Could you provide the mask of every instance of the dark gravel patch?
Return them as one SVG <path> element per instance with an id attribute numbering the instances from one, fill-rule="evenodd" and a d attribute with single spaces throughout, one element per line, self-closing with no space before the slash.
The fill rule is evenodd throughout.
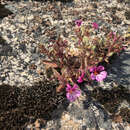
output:
<path id="1" fill-rule="evenodd" d="M 112 63 L 109 67 L 108 71 L 108 75 L 107 80 L 108 82 L 113 81 L 117 82 L 117 83 L 122 85 L 123 86 L 124 86 L 130 90 L 130 57 L 129 59 L 130 55 L 130 49 L 129 47 L 126 51 L 115 57 L 112 61 Z"/>
<path id="2" fill-rule="evenodd" d="M 9 15 L 13 14 L 11 11 L 6 8 L 5 7 L 5 6 L 0 4 L 0 19 L 8 16 Z"/>
<path id="3" fill-rule="evenodd" d="M 55 89 L 57 84 L 45 82 L 41 82 L 25 90 L 23 90 L 14 86 L 5 85 L 1 85 L 0 88 L 0 129 L 21 129 L 25 127 L 28 124 L 33 122 L 37 119 L 41 118 L 47 121 L 51 119 L 52 113 L 56 108 L 66 100 L 65 95 L 65 93 L 56 93 Z"/>
<path id="4" fill-rule="evenodd" d="M 104 106 L 104 107 L 109 113 L 114 114 L 118 111 L 118 106 L 119 108 L 121 101 L 122 103 L 124 99 L 125 100 L 129 103 L 130 103 L 130 91 L 124 87 L 123 86 L 119 86 L 117 87 L 112 88 L 114 89 L 109 90 L 105 90 L 101 88 L 97 88 L 95 89 L 91 92 L 91 96 L 94 98 Z"/>

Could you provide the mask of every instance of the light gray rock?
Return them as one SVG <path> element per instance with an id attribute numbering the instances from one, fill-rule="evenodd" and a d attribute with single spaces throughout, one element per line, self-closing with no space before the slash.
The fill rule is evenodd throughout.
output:
<path id="1" fill-rule="evenodd" d="M 122 85 L 128 88 L 129 90 L 130 88 L 130 46 L 128 49 L 115 59 L 111 65 L 110 69 L 108 71 L 108 75 L 107 80 L 108 82 L 113 81 L 117 82 L 117 83 Z"/>
<path id="2" fill-rule="evenodd" d="M 65 107 L 61 105 L 57 110 L 53 112 L 52 116 L 53 120 L 47 122 L 47 123 L 46 127 L 42 128 L 42 130 L 46 130 L 46 129 L 50 130 L 52 129 L 57 130 L 55 129 L 64 130 L 127 130 L 129 126 L 128 124 L 124 122 L 122 123 L 114 123 L 107 112 L 100 104 L 95 101 L 90 98 L 92 97 L 87 98 L 86 99 L 85 94 L 82 93 L 81 97 L 76 101 L 72 103 L 69 104 L 69 106 L 66 102 L 67 107 L 65 110 Z"/>

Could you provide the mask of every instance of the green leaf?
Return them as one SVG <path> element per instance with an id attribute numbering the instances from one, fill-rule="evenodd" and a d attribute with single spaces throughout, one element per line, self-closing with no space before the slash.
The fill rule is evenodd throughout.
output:
<path id="1" fill-rule="evenodd" d="M 95 50 L 96 48 L 96 46 L 92 46 L 92 50 Z"/>
<path id="2" fill-rule="evenodd" d="M 107 54 L 108 57 L 112 56 L 114 53 L 115 52 L 111 52 Z"/>
<path id="3" fill-rule="evenodd" d="M 84 36 L 83 38 L 83 42 L 87 44 L 89 44 L 89 40 L 87 36 Z"/>
<path id="4" fill-rule="evenodd" d="M 72 37 L 72 41 L 74 41 L 75 43 L 76 39 L 75 37 L 74 37 Z"/>
<path id="5" fill-rule="evenodd" d="M 126 38 L 130 37 L 130 33 L 127 33 L 127 35 L 126 33 L 124 37 Z"/>
<path id="6" fill-rule="evenodd" d="M 109 63 L 108 59 L 105 59 L 105 62 Z"/>
<path id="7" fill-rule="evenodd" d="M 102 61 L 103 59 L 103 57 L 99 57 L 99 61 Z"/>
<path id="8" fill-rule="evenodd" d="M 85 31 L 85 27 L 83 26 L 81 26 L 81 32 L 82 34 L 80 35 L 83 35 Z"/>

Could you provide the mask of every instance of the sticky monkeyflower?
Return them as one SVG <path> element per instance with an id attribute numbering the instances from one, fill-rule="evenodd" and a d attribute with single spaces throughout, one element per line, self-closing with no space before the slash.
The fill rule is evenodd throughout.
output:
<path id="1" fill-rule="evenodd" d="M 102 66 L 97 66 L 99 67 L 94 67 L 90 68 L 91 75 L 90 75 L 92 80 L 97 80 L 99 82 L 103 81 L 107 76 L 107 72 L 105 70 L 104 72 L 104 67 Z"/>
<path id="2" fill-rule="evenodd" d="M 81 75 L 81 77 L 80 75 L 77 81 L 78 83 L 82 83 L 83 81 L 84 75 L 85 77 L 85 72 L 83 71 Z"/>
<path id="3" fill-rule="evenodd" d="M 70 84 L 67 84 L 67 86 L 66 91 L 67 91 L 66 95 L 67 99 L 71 102 L 75 101 L 80 95 L 81 93 L 79 89 L 77 84 L 74 84 L 74 86 L 72 88 Z"/>
<path id="4" fill-rule="evenodd" d="M 92 24 L 94 29 L 98 29 L 99 27 L 99 25 L 95 22 L 93 23 Z"/>
<path id="5" fill-rule="evenodd" d="M 76 20 L 75 23 L 78 27 L 80 27 L 82 23 L 82 20 Z"/>

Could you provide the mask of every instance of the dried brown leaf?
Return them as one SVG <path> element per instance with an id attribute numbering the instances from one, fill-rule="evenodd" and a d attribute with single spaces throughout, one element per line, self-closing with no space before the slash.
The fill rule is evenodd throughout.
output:
<path id="1" fill-rule="evenodd" d="M 122 123 L 123 120 L 121 116 L 119 115 L 115 115 L 113 119 L 114 122 L 118 123 Z"/>
<path id="2" fill-rule="evenodd" d="M 64 87 L 63 85 L 59 85 L 56 89 L 57 94 L 58 93 L 62 91 Z"/>
<path id="3" fill-rule="evenodd" d="M 56 63 L 52 62 L 53 61 L 42 60 L 42 63 L 46 65 L 47 68 L 53 67 L 51 68 L 57 68 L 58 67 Z"/>

